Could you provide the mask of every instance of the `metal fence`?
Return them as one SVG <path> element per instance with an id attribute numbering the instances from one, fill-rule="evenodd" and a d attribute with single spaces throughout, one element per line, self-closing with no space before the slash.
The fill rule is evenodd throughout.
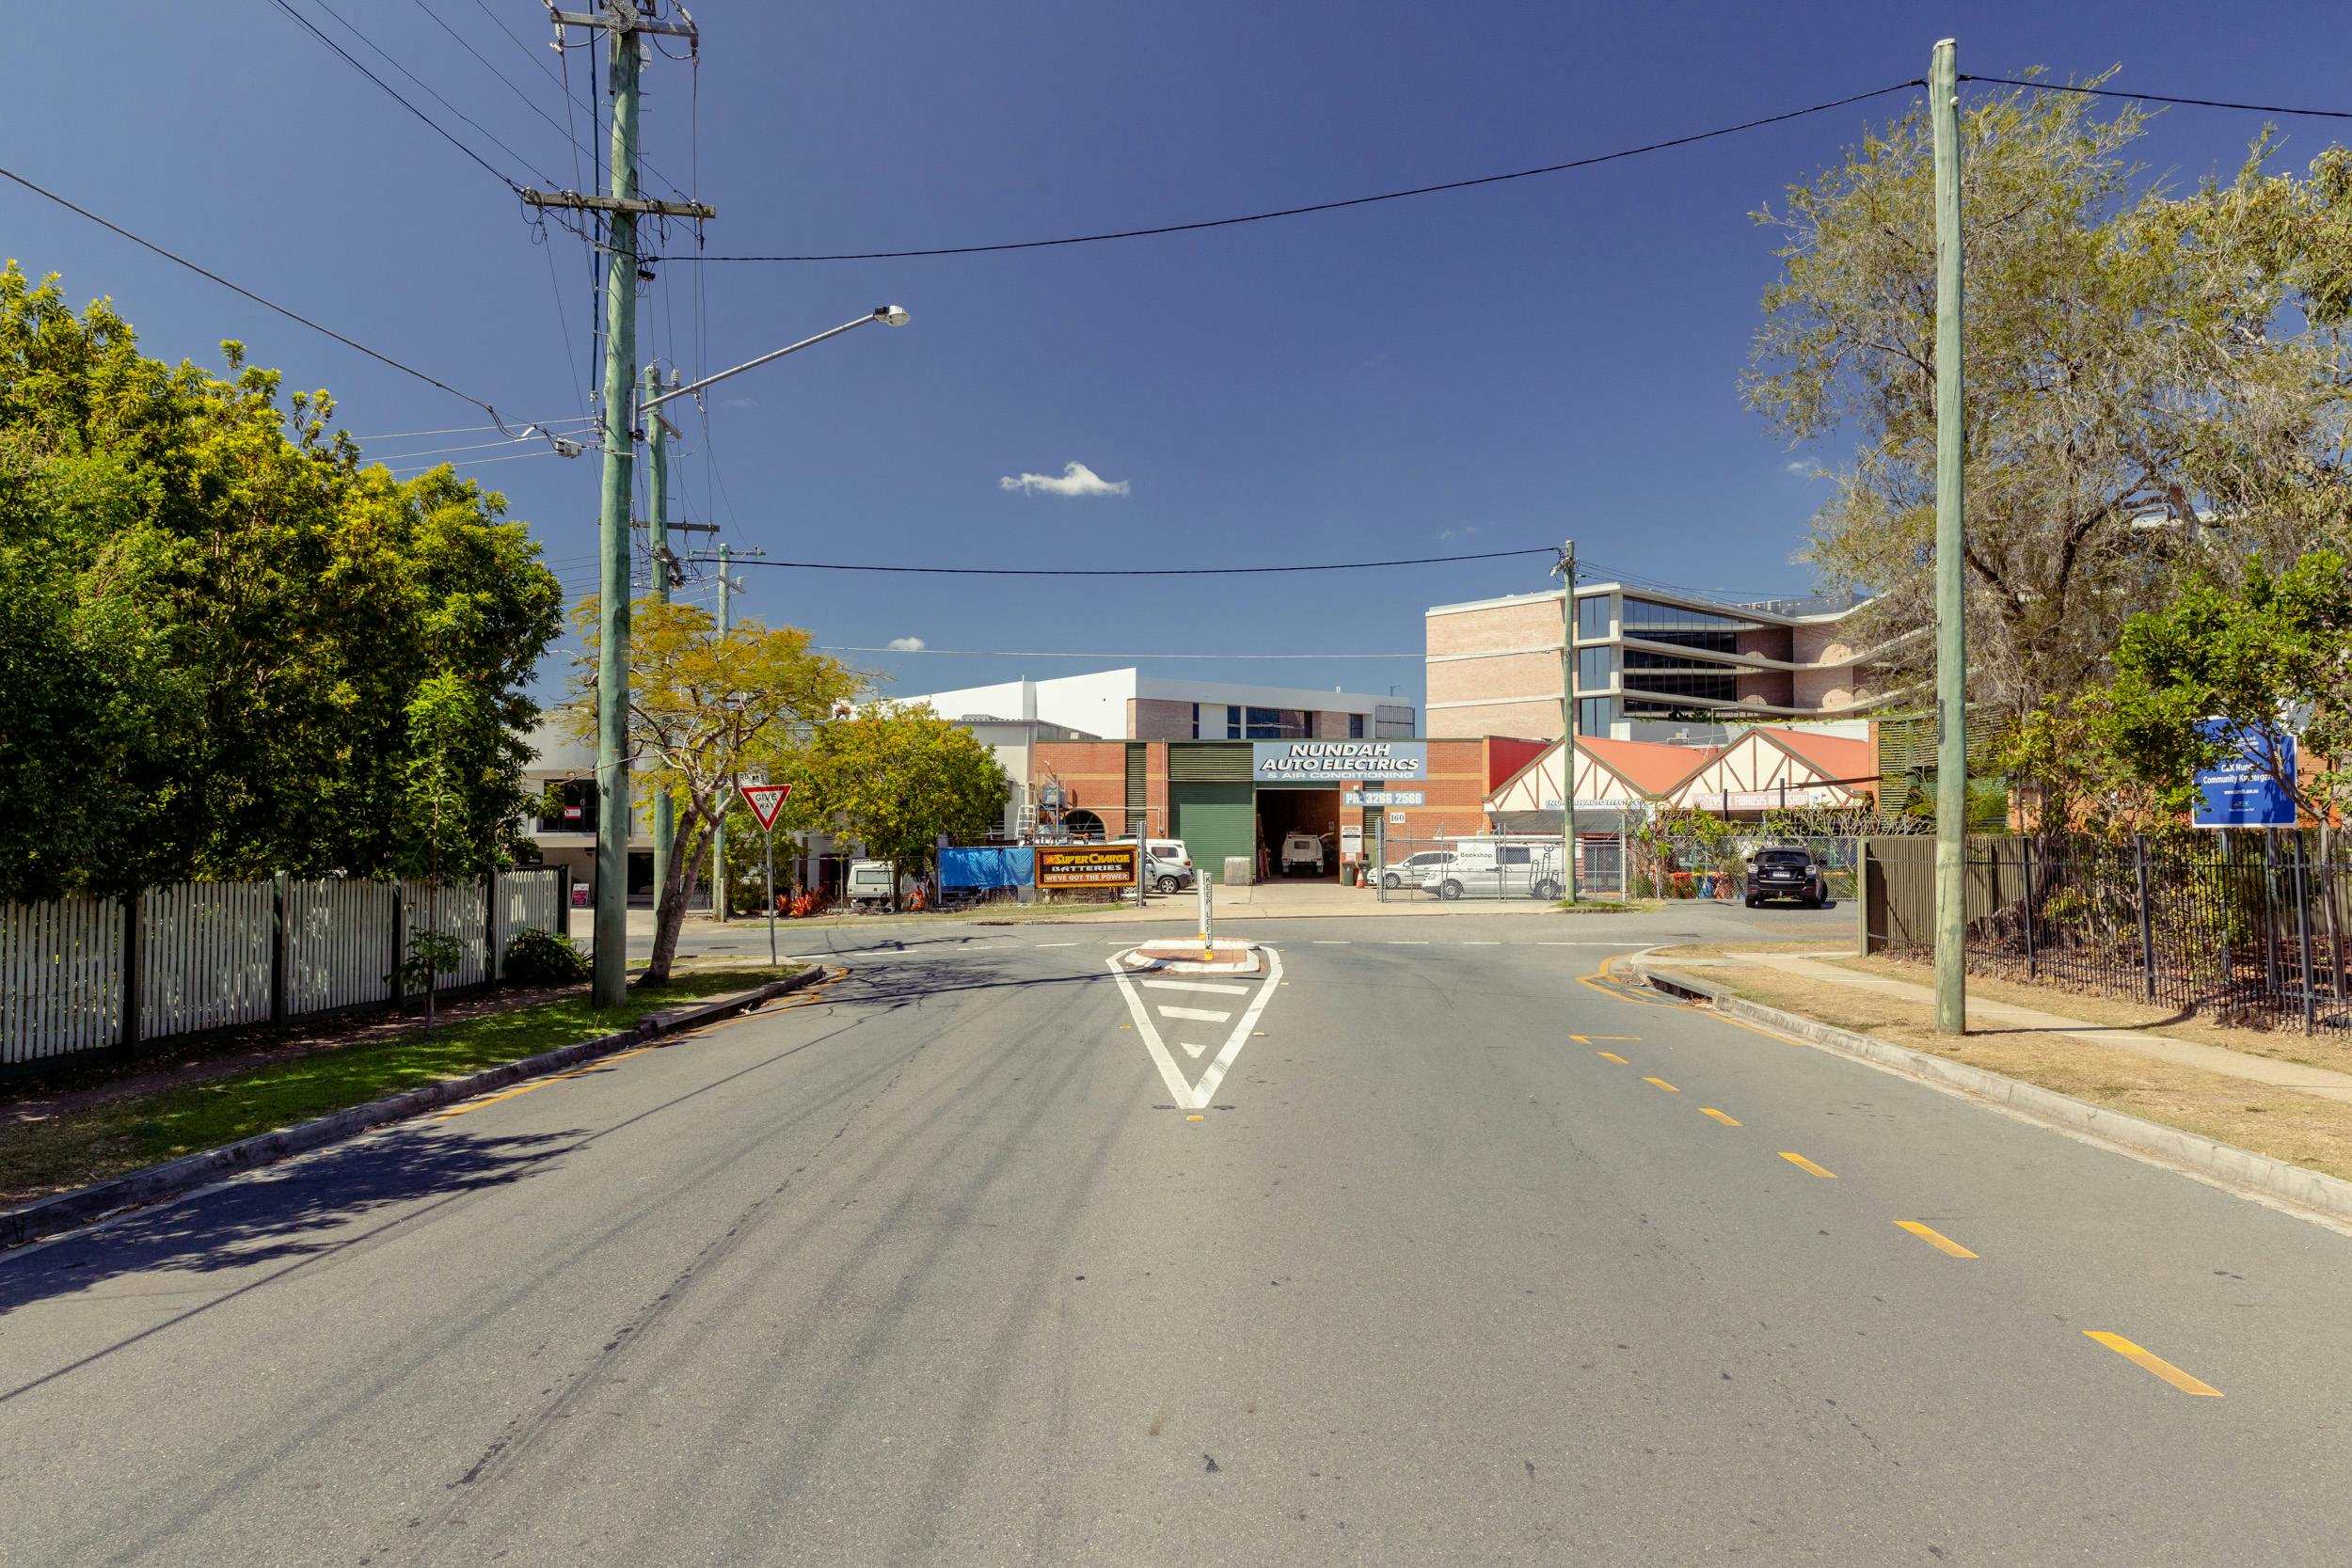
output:
<path id="1" fill-rule="evenodd" d="M 2339 847 L 2324 854 L 2316 833 L 2214 832 L 2187 843 L 2002 836 L 1971 838 L 1965 855 L 1967 956 L 1972 972 L 2133 1000 L 2262 1026 L 2352 1029 L 2352 859 Z M 1870 951 L 1933 951 L 1933 841 L 1875 839 L 1867 842 L 1865 942 Z"/>
<path id="2" fill-rule="evenodd" d="M 429 901 L 434 928 L 459 941 L 460 966 L 441 979 L 443 989 L 459 990 L 494 981 L 506 944 L 520 929 L 563 929 L 567 873 L 547 869 L 502 873 L 489 881 L 445 885 L 428 900 L 426 884 L 342 879 L 177 883 L 125 899 L 74 898 L 38 904 L 0 904 L 0 1074 L 73 1062 L 99 1053 L 131 1051 L 145 1041 L 401 1001 L 394 971 L 413 929 L 424 927 Z"/>

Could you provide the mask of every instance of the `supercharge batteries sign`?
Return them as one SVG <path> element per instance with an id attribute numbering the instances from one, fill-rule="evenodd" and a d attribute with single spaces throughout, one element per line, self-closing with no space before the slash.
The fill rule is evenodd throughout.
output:
<path id="1" fill-rule="evenodd" d="M 1258 784 L 1346 782 L 1362 780 L 1422 781 L 1427 777 L 1426 741 L 1350 739 L 1344 740 L 1253 741 L 1253 777 Z"/>

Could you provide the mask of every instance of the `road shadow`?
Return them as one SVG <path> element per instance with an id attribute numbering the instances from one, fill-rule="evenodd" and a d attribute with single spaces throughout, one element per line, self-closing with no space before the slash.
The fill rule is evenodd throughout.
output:
<path id="1" fill-rule="evenodd" d="M 433 1133 L 405 1123 L 395 1136 L 364 1138 L 335 1146 L 180 1199 L 124 1214 L 95 1227 L 0 1256 L 0 1321 L 20 1307 L 54 1297 L 69 1295 L 122 1275 L 174 1271 L 207 1273 L 280 1262 L 295 1266 L 368 1240 L 385 1227 L 352 1226 L 375 1211 L 399 1209 L 384 1225 L 402 1223 L 478 1191 L 507 1184 L 535 1171 L 580 1140 L 574 1132 L 494 1136 Z M 288 1271 L 273 1268 L 262 1279 L 274 1279 Z"/>

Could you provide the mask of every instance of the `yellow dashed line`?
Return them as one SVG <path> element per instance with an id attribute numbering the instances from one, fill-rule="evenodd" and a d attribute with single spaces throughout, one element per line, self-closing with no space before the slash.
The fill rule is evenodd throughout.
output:
<path id="1" fill-rule="evenodd" d="M 1916 1236 L 1950 1256 L 1964 1259 L 1976 1259 L 1979 1255 L 1925 1225 L 1915 1221 L 1899 1220 L 1894 1222 L 1899 1227 Z"/>
<path id="2" fill-rule="evenodd" d="M 1654 1077 L 1645 1077 L 1644 1081 L 1650 1084 L 1665 1092 L 1680 1092 L 1677 1086 L 1660 1078 Z"/>
<path id="3" fill-rule="evenodd" d="M 1618 1065 L 1629 1065 L 1627 1059 L 1612 1052 L 1602 1051 L 1596 1053 L 1602 1058 Z"/>
<path id="4" fill-rule="evenodd" d="M 1826 1179 L 1836 1179 L 1834 1174 L 1798 1153 L 1790 1151 L 1780 1151 L 1780 1157 L 1815 1177 Z"/>
<path id="5" fill-rule="evenodd" d="M 1716 1108 L 1701 1107 L 1703 1114 L 1726 1126 L 1739 1127 L 1743 1123 Z"/>
<path id="6" fill-rule="evenodd" d="M 2122 1336 L 2110 1332 L 2084 1330 L 2086 1336 L 2153 1374 L 2185 1393 L 2202 1397 L 2223 1397 L 2220 1391 Z"/>

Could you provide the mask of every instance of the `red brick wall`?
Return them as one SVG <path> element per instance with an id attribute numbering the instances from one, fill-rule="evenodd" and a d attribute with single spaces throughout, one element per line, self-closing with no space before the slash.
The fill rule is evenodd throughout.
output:
<path id="1" fill-rule="evenodd" d="M 1139 739 L 1193 739 L 1193 704 L 1155 699 L 1129 699 L 1128 704 L 1128 736 Z M 1221 705 L 1216 711 L 1218 735 L 1211 738 L 1222 737 L 1224 716 Z"/>
<path id="2" fill-rule="evenodd" d="M 1125 789 L 1125 743 L 1121 741 L 1040 741 L 1035 748 L 1035 781 L 1041 788 L 1049 774 L 1058 777 L 1066 791 L 1074 793 L 1073 809 L 1090 811 L 1104 822 L 1106 832 L 1114 836 L 1126 832 Z"/>
<path id="3" fill-rule="evenodd" d="M 1426 799 L 1423 806 L 1403 808 L 1404 824 L 1397 824 L 1398 808 L 1387 811 L 1390 836 L 1421 839 L 1486 832 L 1489 825 L 1483 805 L 1490 790 L 1488 743 L 1485 738 L 1434 738 L 1428 741 L 1428 776 L 1423 782 L 1388 781 L 1392 786 L 1422 789 Z M 1363 828 L 1363 808 L 1342 805 L 1341 826 Z M 1542 750 L 1541 743 L 1504 743 L 1533 745 L 1531 755 Z"/>

